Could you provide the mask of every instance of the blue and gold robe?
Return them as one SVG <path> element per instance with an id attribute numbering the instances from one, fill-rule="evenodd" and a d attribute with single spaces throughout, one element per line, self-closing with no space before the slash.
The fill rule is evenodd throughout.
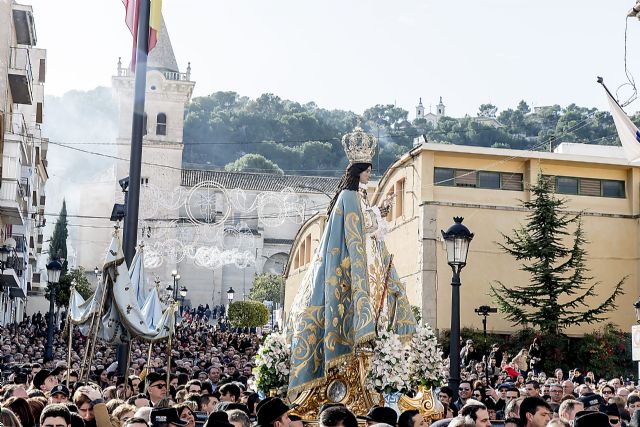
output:
<path id="1" fill-rule="evenodd" d="M 299 391 L 324 383 L 328 369 L 338 365 L 352 355 L 356 349 L 375 338 L 377 321 L 379 329 L 387 327 L 389 318 L 395 332 L 407 338 L 415 331 L 415 323 L 404 285 L 399 278 L 383 243 L 367 230 L 371 222 L 371 215 L 363 215 L 363 207 L 369 210 L 366 195 L 358 191 L 342 190 L 327 221 L 319 247 L 310 264 L 292 305 L 287 328 L 287 336 L 291 346 L 291 362 L 289 392 Z"/>

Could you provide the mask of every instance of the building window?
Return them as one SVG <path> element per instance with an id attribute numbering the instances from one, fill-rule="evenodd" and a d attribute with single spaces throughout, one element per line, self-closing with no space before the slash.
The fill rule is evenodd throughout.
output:
<path id="1" fill-rule="evenodd" d="M 401 179 L 395 183 L 395 196 L 396 194 L 395 202 L 395 217 L 398 218 L 403 216 L 403 206 L 404 202 L 403 199 L 405 184 L 405 179 Z"/>
<path id="2" fill-rule="evenodd" d="M 542 177 L 550 181 L 551 191 L 561 194 L 575 195 L 597 197 L 626 198 L 625 189 L 625 181 L 619 180 L 605 180 L 590 178 L 567 177 L 561 176 L 552 176 L 546 175 Z"/>
<path id="3" fill-rule="evenodd" d="M 299 267 L 303 267 L 305 264 L 306 244 L 306 240 L 303 240 L 299 248 L 299 254 L 298 259 Z"/>
<path id="4" fill-rule="evenodd" d="M 478 174 L 478 188 L 496 189 L 501 189 L 500 177 L 500 173 L 496 172 L 490 172 L 480 171 Z"/>
<path id="5" fill-rule="evenodd" d="M 609 180 L 602 180 L 602 196 L 604 197 L 625 198 L 625 181 Z"/>
<path id="6" fill-rule="evenodd" d="M 157 115 L 156 124 L 156 135 L 166 135 L 167 125 L 167 118 L 165 113 L 160 113 Z"/>
<path id="7" fill-rule="evenodd" d="M 434 184 L 441 186 L 454 186 L 454 175 L 455 169 L 439 168 L 435 168 L 434 173 Z"/>
<path id="8" fill-rule="evenodd" d="M 516 191 L 523 191 L 523 174 L 517 173 L 467 170 L 443 168 L 434 168 L 434 185 L 441 186 L 472 187 L 487 189 L 498 189 Z"/>
<path id="9" fill-rule="evenodd" d="M 141 177 L 141 185 L 144 186 L 148 186 L 149 184 L 149 178 L 147 177 Z"/>
<path id="10" fill-rule="evenodd" d="M 309 263 L 310 263 L 311 259 L 311 236 L 312 235 L 308 234 L 305 240 L 305 265 Z"/>
<path id="11" fill-rule="evenodd" d="M 39 66 L 38 79 L 40 83 L 44 83 L 45 82 L 46 64 L 46 60 L 44 59 L 40 59 L 39 62 Z"/>
<path id="12" fill-rule="evenodd" d="M 470 170 L 455 170 L 455 181 L 454 183 L 456 187 L 477 187 L 477 172 Z"/>
<path id="13" fill-rule="evenodd" d="M 36 123 L 42 124 L 43 122 L 43 103 L 41 102 L 37 102 L 36 107 Z"/>
<path id="14" fill-rule="evenodd" d="M 578 193 L 578 178 L 568 177 L 556 177 L 556 192 L 560 194 L 577 195 Z"/>

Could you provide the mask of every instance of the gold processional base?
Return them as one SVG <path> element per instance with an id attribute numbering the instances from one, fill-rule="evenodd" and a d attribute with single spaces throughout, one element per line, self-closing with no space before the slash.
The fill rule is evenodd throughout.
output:
<path id="1" fill-rule="evenodd" d="M 381 394 L 368 390 L 365 384 L 369 370 L 371 355 L 363 352 L 353 356 L 341 366 L 330 370 L 324 384 L 301 392 L 292 403 L 294 407 L 291 413 L 299 416 L 308 424 L 313 424 L 317 420 L 319 407 L 327 403 L 338 403 L 343 404 L 358 416 L 366 415 L 373 406 L 384 406 L 384 400 Z M 402 411 L 414 409 L 419 411 L 424 416 L 426 423 L 431 423 L 442 418 L 443 414 L 436 409 L 432 389 L 421 388 L 415 397 L 401 396 L 398 403 L 398 408 Z"/>

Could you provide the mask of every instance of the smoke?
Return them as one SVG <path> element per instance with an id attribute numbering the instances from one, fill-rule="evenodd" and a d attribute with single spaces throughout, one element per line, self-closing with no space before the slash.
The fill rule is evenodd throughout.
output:
<path id="1" fill-rule="evenodd" d="M 45 114 L 42 135 L 50 140 L 47 154 L 49 178 L 45 188 L 47 199 L 45 212 L 57 215 L 65 198 L 67 203 L 69 230 L 68 248 L 70 265 L 74 267 L 74 261 L 71 257 L 84 242 L 78 240 L 81 228 L 92 226 L 76 217 L 97 201 L 105 198 L 112 201 L 115 188 L 114 169 L 116 160 L 79 150 L 116 155 L 115 141 L 118 133 L 118 110 L 110 88 L 99 87 L 89 91 L 70 91 L 60 97 L 52 96 L 45 96 Z M 57 216 L 47 215 L 47 225 L 45 229 L 45 240 L 51 236 Z M 99 214 L 103 216 L 110 216 L 110 210 Z M 92 193 L 87 194 L 86 188 L 94 188 Z M 65 144 L 76 149 L 64 147 Z M 47 257 L 42 257 L 45 263 Z"/>

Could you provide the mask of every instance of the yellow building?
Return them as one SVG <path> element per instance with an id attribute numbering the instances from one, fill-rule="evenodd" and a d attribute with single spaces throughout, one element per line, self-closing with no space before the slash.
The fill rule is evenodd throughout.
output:
<path id="1" fill-rule="evenodd" d="M 602 302 L 621 278 L 628 275 L 623 296 L 618 299 L 618 309 L 609 314 L 609 320 L 627 331 L 635 321 L 633 303 L 639 295 L 638 271 L 640 200 L 640 166 L 630 165 L 618 147 L 583 146 L 579 144 L 562 144 L 555 153 L 425 143 L 411 150 L 389 168 L 378 183 L 371 201 L 377 204 L 390 193 L 394 193 L 396 202 L 388 218 L 390 230 L 385 239 L 387 247 L 392 254 L 399 275 L 404 280 L 411 303 L 421 308 L 423 317 L 433 328 L 450 328 L 451 294 L 451 270 L 447 263 L 446 250 L 440 232 L 452 225 L 454 216 L 464 216 L 464 223 L 475 235 L 470 247 L 468 262 L 461 275 L 461 327 L 481 328 L 481 319 L 473 310 L 481 305 L 496 306 L 489 294 L 491 282 L 500 281 L 507 285 L 526 285 L 530 276 L 519 270 L 520 264 L 499 249 L 497 242 L 503 242 L 502 233 L 510 235 L 514 229 L 525 223 L 527 213 L 521 206 L 521 201 L 530 199 L 529 186 L 535 182 L 539 174 L 552 177 L 557 192 L 567 199 L 567 208 L 573 212 L 584 211 L 583 222 L 587 240 L 587 264 L 595 281 L 603 282 L 596 290 L 600 294 L 591 301 L 594 306 Z M 289 308 L 321 236 L 326 218 L 317 214 L 303 225 L 296 236 L 286 270 L 285 314 Z M 499 313 L 489 318 L 488 329 L 497 332 L 511 332 L 515 328 Z M 579 334 L 598 328 L 600 323 L 567 329 L 567 334 Z"/>

